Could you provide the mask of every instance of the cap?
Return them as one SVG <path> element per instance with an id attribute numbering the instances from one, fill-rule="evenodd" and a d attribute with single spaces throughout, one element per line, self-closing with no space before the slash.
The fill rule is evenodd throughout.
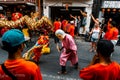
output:
<path id="1" fill-rule="evenodd" d="M 4 41 L 10 44 L 11 48 L 12 47 L 19 45 L 25 41 L 23 33 L 21 31 L 17 29 L 13 29 L 9 30 L 3 34 L 2 39 L 2 41 Z"/>

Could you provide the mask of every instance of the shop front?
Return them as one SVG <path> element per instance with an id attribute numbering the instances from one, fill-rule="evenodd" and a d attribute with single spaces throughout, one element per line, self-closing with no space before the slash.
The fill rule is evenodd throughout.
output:
<path id="1" fill-rule="evenodd" d="M 11 20 L 11 17 L 12 13 L 17 12 L 19 12 L 24 15 L 30 15 L 31 12 L 35 12 L 36 7 L 35 0 L 3 0 L 1 1 L 0 2 L 0 13 L 4 15 L 9 19 L 7 20 Z"/>
<path id="2" fill-rule="evenodd" d="M 110 17 L 111 18 L 117 23 L 117 27 L 120 33 L 120 0 L 115 0 L 117 1 L 104 1 L 101 8 L 102 17 L 104 17 L 105 21 L 106 23 Z M 120 35 L 119 37 L 119 41 L 118 39 L 117 45 L 119 45 L 120 47 Z"/>
<path id="3" fill-rule="evenodd" d="M 43 0 L 43 15 L 49 17 L 53 22 L 56 17 L 61 18 L 62 16 L 62 18 L 70 20 L 70 16 L 68 15 L 72 14 L 74 16 L 81 16 L 82 18 L 81 12 L 80 14 L 80 10 L 87 12 L 88 17 L 87 18 L 87 24 L 86 29 L 87 27 L 86 31 L 87 30 L 89 29 L 90 21 L 90 16 L 89 15 L 91 14 L 92 10 L 93 0 Z"/>
<path id="4" fill-rule="evenodd" d="M 120 27 L 120 5 L 120 1 L 104 1 L 102 5 L 101 11 L 102 13 L 103 18 L 104 16 L 106 23 L 110 17 L 111 18 L 115 21 L 116 21 L 118 28 L 119 26 Z M 120 28 L 119 28 L 119 30 L 120 32 Z"/>

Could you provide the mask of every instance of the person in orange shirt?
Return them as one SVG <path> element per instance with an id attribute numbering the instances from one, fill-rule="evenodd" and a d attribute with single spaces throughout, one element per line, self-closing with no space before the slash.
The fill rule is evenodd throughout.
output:
<path id="1" fill-rule="evenodd" d="M 104 37 L 104 39 L 109 40 L 115 45 L 117 44 L 118 39 L 119 31 L 116 27 L 116 23 L 114 21 L 110 21 L 112 22 L 109 22 L 109 28 L 105 34 Z"/>
<path id="2" fill-rule="evenodd" d="M 97 44 L 97 53 L 93 58 L 93 59 L 90 64 L 86 67 L 80 70 L 79 76 L 84 80 L 120 80 L 120 67 L 119 63 L 116 62 L 111 60 L 110 58 L 111 54 L 114 50 L 114 46 L 111 41 L 107 40 L 99 40 Z"/>
<path id="3" fill-rule="evenodd" d="M 69 33 L 74 39 L 74 34 L 75 28 L 74 21 L 69 22 L 71 23 L 71 24 L 69 28 Z"/>
<path id="4" fill-rule="evenodd" d="M 0 67 L 0 80 L 42 80 L 42 77 L 39 66 L 38 66 L 34 63 L 30 61 L 27 61 L 21 57 L 23 56 L 21 55 L 24 48 L 24 43 L 25 41 L 23 33 L 20 30 L 16 29 L 12 29 L 10 30 L 9 30 L 3 34 L 2 38 L 3 48 L 5 50 L 8 52 L 8 58 Z"/>
<path id="5" fill-rule="evenodd" d="M 70 28 L 71 24 L 70 21 L 67 21 L 67 23 L 65 27 L 66 27 L 66 28 L 65 32 L 69 34 L 70 32 Z M 63 29 L 63 31 L 64 31 L 64 30 Z"/>
<path id="6" fill-rule="evenodd" d="M 62 22 L 62 26 L 61 29 L 66 32 L 68 32 L 66 30 L 68 29 L 66 29 L 68 22 L 67 20 L 63 20 Z"/>
<path id="7" fill-rule="evenodd" d="M 53 32 L 54 36 L 54 41 L 56 45 L 57 50 L 58 48 L 58 46 L 59 40 L 56 36 L 55 34 L 56 30 L 61 29 L 61 24 L 60 19 L 56 18 L 56 21 L 54 23 L 54 29 L 53 30 L 54 34 Z"/>
<path id="8" fill-rule="evenodd" d="M 110 34 L 108 33 L 110 29 L 110 23 L 112 20 L 112 18 L 109 18 L 107 22 L 107 23 L 104 24 L 104 26 L 102 26 L 102 30 L 104 34 L 103 33 L 102 37 L 103 39 L 105 34 L 108 35 Z"/>
<path id="9" fill-rule="evenodd" d="M 54 30 L 53 28 L 54 36 L 54 40 L 56 44 L 57 42 L 58 44 L 59 40 L 55 35 L 56 30 L 61 29 L 61 23 L 57 17 L 56 20 L 54 23 Z"/>
<path id="10" fill-rule="evenodd" d="M 54 32 L 59 29 L 61 28 L 61 24 L 60 19 L 57 18 L 55 22 L 54 23 Z"/>

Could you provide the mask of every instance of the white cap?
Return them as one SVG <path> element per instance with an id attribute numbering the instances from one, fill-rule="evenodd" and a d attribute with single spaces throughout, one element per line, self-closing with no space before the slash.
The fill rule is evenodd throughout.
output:
<path id="1" fill-rule="evenodd" d="M 74 24 L 74 21 L 70 21 L 71 24 Z"/>

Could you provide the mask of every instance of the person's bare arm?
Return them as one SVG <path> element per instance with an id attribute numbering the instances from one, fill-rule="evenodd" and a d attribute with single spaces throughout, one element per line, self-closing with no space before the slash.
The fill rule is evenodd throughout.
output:
<path id="1" fill-rule="evenodd" d="M 92 20 L 97 24 L 99 24 L 99 22 L 95 19 L 93 15 L 91 13 Z"/>
<path id="2" fill-rule="evenodd" d="M 88 33 L 91 35 L 93 31 L 93 27 L 92 30 Z"/>
<path id="3" fill-rule="evenodd" d="M 81 9 L 80 12 L 83 16 L 84 14 L 84 13 Z"/>
<path id="4" fill-rule="evenodd" d="M 75 17 L 71 14 L 70 13 L 70 17 L 75 19 Z"/>

